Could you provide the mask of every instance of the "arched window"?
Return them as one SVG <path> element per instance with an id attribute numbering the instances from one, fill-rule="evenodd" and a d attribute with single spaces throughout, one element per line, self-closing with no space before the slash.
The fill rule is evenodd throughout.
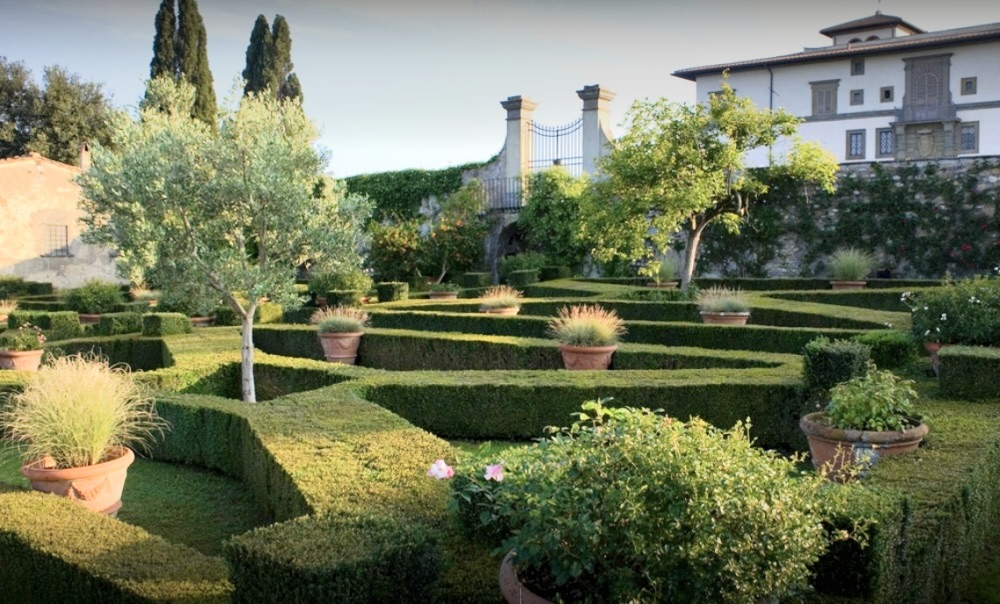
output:
<path id="1" fill-rule="evenodd" d="M 880 36 L 874 35 L 867 37 L 865 41 L 872 41 L 881 39 L 878 37 Z"/>

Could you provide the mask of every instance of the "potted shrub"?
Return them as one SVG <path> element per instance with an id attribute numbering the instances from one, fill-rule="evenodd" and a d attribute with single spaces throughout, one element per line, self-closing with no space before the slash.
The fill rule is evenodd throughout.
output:
<path id="1" fill-rule="evenodd" d="M 431 286 L 428 293 L 428 297 L 435 300 L 450 299 L 456 299 L 461 288 L 458 284 L 447 282 L 449 283 L 436 283 Z"/>
<path id="2" fill-rule="evenodd" d="M 504 450 L 501 459 L 464 459 L 454 470 L 439 459 L 428 473 L 436 478 L 451 479 L 452 497 L 449 504 L 465 531 L 508 553 L 500 569 L 501 590 L 508 602 L 765 602 L 807 588 L 811 564 L 817 561 L 827 545 L 818 503 L 823 479 L 795 470 L 795 461 L 753 446 L 744 424 L 722 431 L 695 417 L 686 423 L 646 409 L 609 409 L 600 402 L 585 403 L 579 421 L 529 446 Z"/>
<path id="3" fill-rule="evenodd" d="M 479 311 L 485 313 L 505 315 L 516 315 L 519 311 L 522 292 L 506 285 L 497 285 L 489 288 L 484 292 L 480 298 L 480 304 Z"/>
<path id="4" fill-rule="evenodd" d="M 328 362 L 336 362 L 353 365 L 355 363 L 361 338 L 370 320 L 369 315 L 362 309 L 351 307 L 337 306 L 319 310 L 313 313 L 310 320 L 316 326 L 325 357 Z"/>
<path id="5" fill-rule="evenodd" d="M 824 410 L 805 415 L 800 421 L 800 427 L 807 436 L 813 464 L 823 475 L 833 480 L 846 481 L 876 462 L 881 457 L 914 451 L 928 432 L 927 425 L 922 422 L 914 407 L 917 397 L 912 381 L 901 379 L 888 370 L 878 370 L 873 363 L 869 363 L 867 373 L 834 386 L 830 391 L 829 401 Z"/>
<path id="6" fill-rule="evenodd" d="M 734 325 L 745 325 L 750 315 L 750 305 L 742 291 L 719 286 L 715 286 L 702 290 L 697 293 L 696 300 L 703 322 L 709 324 Z"/>
<path id="7" fill-rule="evenodd" d="M 836 290 L 845 289 L 863 289 L 866 283 L 866 278 L 876 264 L 874 258 L 866 252 L 853 248 L 845 248 L 836 251 L 830 258 L 831 282 L 831 287 Z"/>
<path id="8" fill-rule="evenodd" d="M 22 444 L 22 455 L 25 462 L 21 470 L 36 490 L 65 496 L 94 511 L 115 515 L 121 506 L 121 497 L 127 470 L 135 457 L 131 447 L 144 446 L 156 432 L 162 432 L 168 424 L 156 415 L 152 400 L 125 366 L 110 367 L 106 360 L 75 355 L 56 359 L 36 373 L 21 393 L 12 395 L 9 406 L 0 416 L 0 422 L 13 440 Z"/>
<path id="9" fill-rule="evenodd" d="M 645 268 L 643 273 L 651 277 L 653 281 L 647 284 L 649 287 L 671 289 L 676 289 L 679 283 L 678 278 L 679 268 L 675 259 L 667 258 L 661 261 L 656 261 L 650 262 Z"/>
<path id="10" fill-rule="evenodd" d="M 96 279 L 88 280 L 83 286 L 68 291 L 64 299 L 66 307 L 79 313 L 81 323 L 89 324 L 99 322 L 99 314 L 113 312 L 117 306 L 125 301 L 121 287 L 117 283 Z"/>
<path id="11" fill-rule="evenodd" d="M 32 371 L 38 370 L 43 353 L 42 347 L 46 340 L 46 336 L 40 328 L 29 323 L 23 323 L 12 333 L 4 333 L 0 340 L 0 369 Z"/>
<path id="12" fill-rule="evenodd" d="M 0 299 L 0 323 L 6 323 L 9 315 L 17 310 L 19 306 L 16 300 L 6 299 Z"/>
<path id="13" fill-rule="evenodd" d="M 564 364 L 567 370 L 603 370 L 609 367 L 612 355 L 617 348 L 618 339 L 626 332 L 624 323 L 614 310 L 608 310 L 598 305 L 575 305 L 561 308 L 558 312 L 558 316 L 548 320 L 548 333 L 558 341 Z"/>

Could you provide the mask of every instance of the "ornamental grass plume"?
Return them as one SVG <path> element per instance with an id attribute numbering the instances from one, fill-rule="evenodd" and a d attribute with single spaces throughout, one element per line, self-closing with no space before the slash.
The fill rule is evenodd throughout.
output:
<path id="1" fill-rule="evenodd" d="M 480 308 L 484 309 L 507 308 L 520 308 L 520 299 L 523 295 L 521 291 L 507 285 L 496 285 L 487 289 L 480 298 Z"/>
<path id="2" fill-rule="evenodd" d="M 363 332 L 365 327 L 369 324 L 370 320 L 368 313 L 361 309 L 352 307 L 338 306 L 315 311 L 310 318 L 310 322 L 316 325 L 319 333 L 352 333 Z"/>
<path id="3" fill-rule="evenodd" d="M 732 289 L 720 286 L 713 286 L 713 287 L 699 291 L 696 298 L 697 303 L 701 312 L 720 312 L 741 313 L 750 311 L 750 306 L 743 292 L 738 289 Z"/>
<path id="4" fill-rule="evenodd" d="M 597 305 L 574 305 L 559 309 L 558 316 L 549 320 L 548 325 L 548 333 L 562 344 L 569 346 L 593 347 L 602 346 L 611 346 L 617 343 L 620 337 L 627 332 L 623 321 L 614 310 L 609 310 Z"/>

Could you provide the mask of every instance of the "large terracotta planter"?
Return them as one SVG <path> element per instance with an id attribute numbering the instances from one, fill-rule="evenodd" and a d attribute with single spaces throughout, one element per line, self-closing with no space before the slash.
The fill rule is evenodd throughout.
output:
<path id="1" fill-rule="evenodd" d="M 429 299 L 438 300 L 457 299 L 458 295 L 458 291 L 432 291 L 428 293 Z"/>
<path id="2" fill-rule="evenodd" d="M 561 344 L 558 348 L 562 354 L 564 365 L 567 370 L 605 370 L 609 367 L 613 352 L 617 349 L 617 345 L 596 347 L 569 346 Z"/>
<path id="3" fill-rule="evenodd" d="M 354 365 L 356 360 L 361 338 L 364 332 L 351 332 L 347 333 L 319 333 L 320 341 L 324 351 L 325 359 L 329 362 L 337 362 L 350 365 Z"/>
<path id="4" fill-rule="evenodd" d="M 113 459 L 94 465 L 75 468 L 60 469 L 54 468 L 51 458 L 45 458 L 23 466 L 20 471 L 30 481 L 34 490 L 66 497 L 94 511 L 115 516 L 122 505 L 121 498 L 128 467 L 132 464 L 135 458 L 134 454 L 129 448 L 120 448 Z"/>
<path id="5" fill-rule="evenodd" d="M 506 602 L 510 604 L 552 604 L 550 601 L 532 592 L 521 583 L 516 574 L 513 564 L 513 560 L 516 554 L 510 550 L 503 559 L 500 567 L 499 578 L 499 584 L 501 592 Z"/>
<path id="6" fill-rule="evenodd" d="M 866 281 L 849 281 L 831 280 L 830 283 L 833 290 L 853 290 L 864 289 L 866 285 Z"/>
<path id="7" fill-rule="evenodd" d="M 44 350 L 19 351 L 0 351 L 0 369 L 30 371 L 37 371 L 41 363 L 41 360 Z"/>
<path id="8" fill-rule="evenodd" d="M 699 313 L 704 324 L 726 325 L 737 325 L 741 326 L 746 324 L 750 316 L 750 312 L 713 312 L 703 311 Z"/>
<path id="9" fill-rule="evenodd" d="M 98 324 L 100 321 L 101 314 L 97 313 L 78 313 L 78 319 L 81 325 L 89 325 Z"/>
<path id="10" fill-rule="evenodd" d="M 802 417 L 799 424 L 808 439 L 813 466 L 829 479 L 841 482 L 849 479 L 852 474 L 851 468 L 859 463 L 863 466 L 869 466 L 875 463 L 882 457 L 915 451 L 928 432 L 926 424 L 922 423 L 903 431 L 879 431 L 845 430 L 827 425 L 823 420 L 825 412 L 815 412 Z"/>
<path id="11" fill-rule="evenodd" d="M 483 313 L 500 315 L 505 316 L 510 316 L 517 315 L 520 309 L 519 307 L 511 307 L 489 308 L 484 308 L 482 307 L 478 310 Z"/>
<path id="12" fill-rule="evenodd" d="M 192 327 L 208 327 L 213 325 L 214 321 L 213 317 L 190 317 Z"/>

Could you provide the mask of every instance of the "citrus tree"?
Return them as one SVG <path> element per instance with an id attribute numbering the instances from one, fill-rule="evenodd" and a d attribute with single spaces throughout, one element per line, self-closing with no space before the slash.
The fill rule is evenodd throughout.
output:
<path id="1" fill-rule="evenodd" d="M 192 85 L 162 77 L 149 82 L 145 105 L 136 120 L 121 112 L 112 119 L 113 148 L 94 146 L 91 170 L 80 176 L 86 241 L 108 245 L 118 251 L 119 270 L 132 279 L 151 271 L 165 295 L 200 297 L 211 296 L 229 306 L 242 320 L 242 397 L 246 402 L 256 402 L 253 372 L 253 325 L 255 310 L 265 298 L 288 305 L 300 302 L 294 288 L 297 267 L 307 261 L 357 266 L 362 224 L 371 212 L 367 200 L 346 194 L 343 187 L 333 186 L 322 175 L 326 160 L 312 145 L 316 132 L 297 101 L 280 101 L 265 95 L 249 95 L 232 108 L 219 111 L 218 128 L 190 116 L 196 95 Z"/>
<path id="2" fill-rule="evenodd" d="M 772 157 L 771 170 L 785 171 L 807 182 L 832 191 L 838 164 L 831 154 L 815 144 L 802 142 L 796 138 L 799 119 L 783 110 L 759 109 L 748 99 L 738 97 L 725 82 L 721 91 L 704 103 L 691 106 L 663 100 L 634 102 L 627 115 L 628 130 L 599 164 L 602 176 L 595 184 L 594 195 L 583 198 L 580 233 L 598 261 L 646 261 L 667 248 L 673 236 L 683 231 L 684 252 L 680 275 L 684 289 L 691 281 L 701 238 L 708 225 L 716 221 L 736 232 L 754 203 L 764 198 L 768 192 L 762 172 L 745 168 L 746 153 L 757 148 L 772 148 L 783 139 L 791 140 L 790 150 L 784 157 Z"/>

